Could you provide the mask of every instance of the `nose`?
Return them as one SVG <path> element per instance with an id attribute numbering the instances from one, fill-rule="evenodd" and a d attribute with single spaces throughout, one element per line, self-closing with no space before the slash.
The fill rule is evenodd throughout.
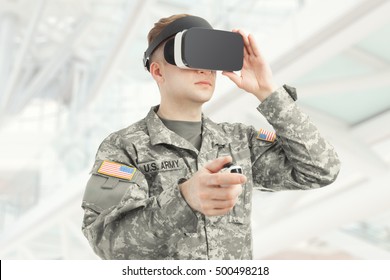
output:
<path id="1" fill-rule="evenodd" d="M 216 72 L 213 70 L 202 69 L 198 69 L 197 72 L 201 74 L 212 74 Z"/>

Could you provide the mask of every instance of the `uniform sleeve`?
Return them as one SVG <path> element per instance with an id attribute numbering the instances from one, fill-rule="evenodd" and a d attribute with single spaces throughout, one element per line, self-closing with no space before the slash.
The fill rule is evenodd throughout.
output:
<path id="1" fill-rule="evenodd" d="M 111 135 L 103 142 L 99 148 L 92 174 L 85 191 L 82 206 L 84 210 L 84 217 L 82 230 L 97 255 L 104 259 L 161 259 L 168 256 L 167 241 L 174 234 L 180 232 L 196 232 L 197 218 L 182 196 L 177 185 L 169 186 L 158 196 L 149 196 L 148 184 L 142 173 L 138 170 L 130 180 L 123 180 L 95 172 L 103 160 L 108 160 L 130 166 L 129 158 L 121 147 L 117 136 Z"/>
<path id="2" fill-rule="evenodd" d="M 340 166 L 340 162 L 334 148 L 322 137 L 314 124 L 309 120 L 308 116 L 301 112 L 294 101 L 283 87 L 277 90 L 262 103 L 257 108 L 274 128 L 277 136 L 275 141 L 271 143 L 261 140 L 257 138 L 257 132 L 253 129 L 249 132 L 249 136 L 251 144 L 252 168 L 254 181 L 257 187 L 263 190 L 270 191 L 294 189 L 303 189 L 318 188 L 332 183 L 336 178 L 339 172 Z"/>

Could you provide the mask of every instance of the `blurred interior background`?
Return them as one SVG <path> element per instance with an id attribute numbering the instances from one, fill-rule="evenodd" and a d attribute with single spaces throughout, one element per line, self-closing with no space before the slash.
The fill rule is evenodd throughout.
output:
<path id="1" fill-rule="evenodd" d="M 258 259 L 390 259 L 390 16 L 390 0 L 82 0 L 0 0 L 0 259 L 97 259 L 81 232 L 82 215 L 81 201 L 98 146 L 107 135 L 146 116 L 149 108 L 159 102 L 158 88 L 142 65 L 142 57 L 147 45 L 146 34 L 159 18 L 179 13 L 187 13 L 204 17 L 217 29 L 230 30 L 238 27 L 253 35 L 270 63 L 277 82 L 294 86 L 298 89 L 298 103 L 335 147 L 342 159 L 342 170 L 336 182 L 326 188 L 304 192 L 255 193 L 253 205 L 254 257 Z M 218 74 L 216 92 L 211 102 L 205 105 L 204 112 L 215 121 L 242 122 L 267 129 L 271 128 L 256 111 L 257 99 L 239 90 L 225 77 Z"/>

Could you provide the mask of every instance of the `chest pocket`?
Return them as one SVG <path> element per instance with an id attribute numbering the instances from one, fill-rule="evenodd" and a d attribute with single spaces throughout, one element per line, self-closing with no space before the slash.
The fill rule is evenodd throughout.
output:
<path id="1" fill-rule="evenodd" d="M 149 196 L 155 196 L 159 195 L 162 191 L 171 186 L 177 184 L 178 180 L 187 176 L 188 172 L 188 169 L 185 164 L 183 159 L 179 158 L 175 159 L 164 159 L 142 163 L 138 163 L 138 168 L 144 175 L 148 183 L 149 187 Z"/>

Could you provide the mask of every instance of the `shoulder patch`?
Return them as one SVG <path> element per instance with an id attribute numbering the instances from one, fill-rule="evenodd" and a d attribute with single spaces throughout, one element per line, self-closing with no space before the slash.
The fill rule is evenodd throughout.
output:
<path id="1" fill-rule="evenodd" d="M 97 172 L 101 174 L 123 179 L 131 180 L 134 175 L 135 174 L 137 169 L 134 167 L 121 164 L 105 160 L 104 160 L 99 168 Z"/>
<path id="2" fill-rule="evenodd" d="M 260 140 L 262 140 L 270 142 L 274 142 L 276 138 L 276 134 L 274 132 L 270 132 L 263 129 L 260 129 L 258 133 L 256 138 Z"/>

